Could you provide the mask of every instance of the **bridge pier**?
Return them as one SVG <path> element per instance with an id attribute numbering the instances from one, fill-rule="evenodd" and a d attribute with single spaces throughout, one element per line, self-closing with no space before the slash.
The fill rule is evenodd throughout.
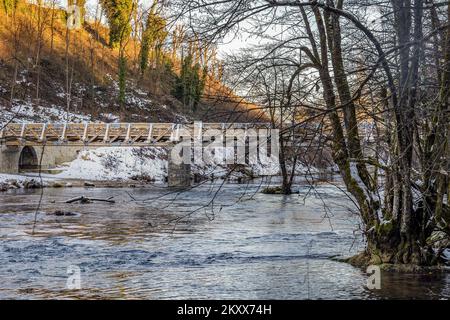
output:
<path id="1" fill-rule="evenodd" d="M 0 148 L 0 172 L 4 173 L 13 174 L 17 174 L 19 171 L 19 164 L 20 152 L 22 148 L 18 146 L 9 146 L 1 145 Z"/>
<path id="2" fill-rule="evenodd" d="M 190 164 L 177 164 L 172 161 L 170 156 L 168 162 L 168 187 L 189 187 L 191 184 L 191 168 Z"/>

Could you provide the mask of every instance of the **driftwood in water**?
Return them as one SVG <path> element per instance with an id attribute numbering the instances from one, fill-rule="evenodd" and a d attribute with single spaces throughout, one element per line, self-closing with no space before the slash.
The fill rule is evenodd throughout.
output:
<path id="1" fill-rule="evenodd" d="M 115 202 L 112 197 L 107 198 L 109 199 L 90 198 L 83 196 L 79 196 L 68 200 L 64 203 L 72 203 L 80 201 L 80 202 L 84 204 L 87 203 L 91 203 L 95 201 L 104 202 L 106 202 L 114 204 Z"/>

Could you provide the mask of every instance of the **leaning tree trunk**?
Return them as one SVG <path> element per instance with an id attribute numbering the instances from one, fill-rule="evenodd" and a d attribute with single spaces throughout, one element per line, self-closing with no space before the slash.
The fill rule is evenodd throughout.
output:
<path id="1" fill-rule="evenodd" d="M 400 66 L 399 81 L 395 85 L 380 45 L 369 31 L 363 30 L 377 47 L 383 67 L 388 74 L 389 84 L 393 98 L 393 107 L 395 118 L 394 135 L 390 141 L 391 164 L 385 170 L 388 176 L 384 202 L 389 207 L 381 208 L 381 201 L 376 201 L 373 196 L 374 188 L 366 166 L 359 164 L 364 162 L 357 127 L 355 107 L 353 103 L 342 58 L 341 39 L 339 16 L 344 15 L 361 28 L 361 24 L 352 16 L 342 11 L 343 0 L 338 0 L 336 8 L 331 0 L 327 0 L 327 7 L 321 6 L 324 10 L 326 37 L 320 14 L 316 8 L 314 9 L 321 41 L 322 61 L 321 76 L 327 105 L 333 109 L 335 105 L 326 62 L 326 57 L 323 53 L 326 41 L 333 65 L 334 77 L 343 112 L 345 128 L 345 144 L 337 140 L 343 130 L 340 126 L 338 115 L 330 113 L 330 119 L 334 131 L 335 143 L 335 159 L 347 188 L 354 197 L 359 205 L 368 243 L 365 255 L 369 263 L 426 264 L 431 264 L 432 253 L 426 242 L 431 233 L 430 229 L 425 226 L 424 211 L 420 208 L 414 209 L 413 205 L 411 175 L 414 142 L 415 108 L 417 96 L 419 61 L 422 54 L 422 26 L 423 0 L 415 0 L 413 16 L 409 0 L 391 0 L 394 11 L 394 21 L 399 47 Z M 411 38 L 412 18 L 414 18 L 413 40 Z M 413 51 L 411 56 L 411 40 Z M 358 166 L 353 165 L 355 159 Z"/>
<path id="2" fill-rule="evenodd" d="M 377 207 L 373 207 L 367 195 L 366 189 L 356 169 L 349 161 L 350 157 L 347 144 L 347 137 L 345 135 L 337 109 L 336 99 L 332 79 L 329 72 L 328 55 L 328 50 L 326 28 L 323 20 L 322 15 L 317 7 L 313 6 L 312 8 L 319 33 L 319 39 L 320 55 L 318 47 L 316 50 L 316 45 L 309 25 L 307 24 L 307 31 L 316 57 L 314 59 L 318 65 L 319 73 L 323 88 L 323 95 L 328 111 L 328 117 L 331 124 L 333 137 L 333 146 L 332 150 L 334 163 L 336 163 L 347 189 L 354 197 L 359 207 L 363 224 L 368 238 L 371 238 L 373 233 L 371 232 L 372 226 L 378 224 L 378 217 L 376 213 Z M 303 17 L 307 16 L 302 12 Z"/>

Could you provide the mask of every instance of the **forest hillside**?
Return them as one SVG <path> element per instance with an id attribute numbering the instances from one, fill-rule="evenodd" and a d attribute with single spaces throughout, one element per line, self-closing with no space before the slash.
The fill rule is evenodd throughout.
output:
<path id="1" fill-rule="evenodd" d="M 255 106 L 247 103 L 237 96 L 221 82 L 223 66 L 216 57 L 216 50 L 189 38 L 181 25 L 169 30 L 163 17 L 153 8 L 149 11 L 130 11 L 130 19 L 135 19 L 128 35 L 115 44 L 112 31 L 106 23 L 97 19 L 83 19 L 81 27 L 72 29 L 67 27 L 68 14 L 65 9 L 57 6 L 55 1 L 32 4 L 21 0 L 12 2 L 14 7 L 8 6 L 9 0 L 4 0 L 0 9 L 0 94 L 1 122 L 14 121 L 74 121 L 187 122 L 195 120 L 228 122 L 265 121 L 265 116 Z M 154 26 L 153 30 L 149 30 L 149 25 Z"/>

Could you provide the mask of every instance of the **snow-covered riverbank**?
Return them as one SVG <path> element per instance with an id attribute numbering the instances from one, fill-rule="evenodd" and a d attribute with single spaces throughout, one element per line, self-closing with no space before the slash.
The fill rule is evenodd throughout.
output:
<path id="1" fill-rule="evenodd" d="M 63 167 L 58 168 L 64 171 L 54 176 L 60 179 L 80 179 L 98 181 L 131 180 L 163 181 L 167 175 L 167 151 L 163 148 L 104 147 L 94 150 L 84 150 L 78 155 L 77 159 Z"/>
<path id="2" fill-rule="evenodd" d="M 44 173 L 39 178 L 37 173 L 31 173 L 15 175 L 5 174 L 0 174 L 0 185 L 4 190 L 8 188 L 27 188 L 40 186 L 42 180 L 42 186 L 64 186 L 72 181 L 114 182 L 131 183 L 135 182 L 146 183 L 154 182 L 163 183 L 167 177 L 168 157 L 170 156 L 165 148 L 157 147 L 146 148 L 126 147 L 105 147 L 92 150 L 84 150 L 80 152 L 75 160 L 56 168 L 55 174 Z M 229 180 L 266 176 L 274 176 L 279 175 L 279 165 L 276 159 L 263 164 L 256 161 L 251 165 L 230 166 L 224 165 L 193 165 L 191 169 L 192 175 L 202 178 L 223 178 Z M 298 164 L 296 170 L 297 174 L 303 174 L 308 172 L 314 173 L 318 170 Z"/>

